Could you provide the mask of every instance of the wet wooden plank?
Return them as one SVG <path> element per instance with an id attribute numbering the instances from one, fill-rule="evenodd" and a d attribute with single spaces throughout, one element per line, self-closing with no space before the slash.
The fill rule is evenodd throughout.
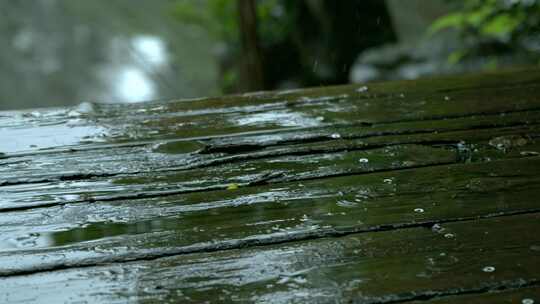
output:
<path id="1" fill-rule="evenodd" d="M 331 299 L 388 303 L 472 300 L 483 302 L 497 292 L 510 300 L 538 287 L 537 237 L 523 235 L 538 228 L 540 170 L 540 70 L 528 70 L 436 79 L 261 93 L 198 100 L 128 105 L 102 105 L 82 104 L 76 108 L 0 113 L 0 229 L 0 298 L 16 302 L 42 302 L 46 299 L 99 302 L 145 302 L 214 299 L 255 301 L 259 300 L 327 302 Z M 425 252 L 455 250 L 459 263 L 437 268 L 437 279 L 432 282 L 421 275 L 440 261 Z M 499 277 L 484 277 L 475 269 L 490 261 L 512 265 Z M 247 266 L 259 262 L 279 270 L 271 279 Z M 306 268 L 289 269 L 288 259 L 301 259 Z M 67 298 L 60 299 L 55 287 L 67 284 Z M 310 281 L 293 271 L 316 273 Z M 346 260 L 335 256 L 337 248 L 345 248 Z M 359 274 L 362 288 L 351 287 Z M 33 289 L 35 293 L 21 294 L 22 288 Z M 152 286 L 155 281 L 164 281 L 165 286 Z M 364 274 L 363 267 L 375 270 Z"/>
<path id="2" fill-rule="evenodd" d="M 438 300 L 444 302 L 459 294 L 474 294 L 525 288 L 520 293 L 538 300 L 540 253 L 538 246 L 540 239 L 537 233 L 530 233 L 539 229 L 540 218 L 537 214 L 444 224 L 441 228 L 444 232 L 423 227 L 352 235 L 340 238 L 328 238 L 248 249 L 185 255 L 142 262 L 86 268 L 79 268 L 0 279 L 0 293 L 9 303 L 28 303 L 37 300 L 60 302 L 65 299 L 77 299 L 92 302 L 136 301 L 144 303 L 161 302 L 190 302 L 199 303 L 208 300 L 228 302 L 268 302 L 285 303 L 289 302 L 320 303 L 336 302 L 381 303 L 401 303 L 418 300 Z M 62 286 L 62 293 L 52 293 L 56 286 Z M 446 233 L 452 233 L 454 238 L 445 237 Z"/>
<path id="3" fill-rule="evenodd" d="M 40 154 L 1 160 L 0 171 L 5 182 L 18 176 L 38 177 L 46 177 L 52 174 L 65 176 L 75 172 L 83 173 L 104 174 L 157 170 L 164 167 L 177 169 L 206 164 L 210 160 L 218 159 L 228 154 L 240 154 L 250 151 L 257 151 L 290 145 L 317 143 L 332 145 L 338 144 L 343 140 L 362 139 L 366 145 L 384 142 L 390 136 L 408 135 L 402 139 L 402 143 L 416 143 L 429 140 L 443 140 L 437 134 L 471 130 L 489 134 L 489 129 L 516 127 L 532 127 L 538 125 L 540 114 L 536 111 L 513 113 L 502 113 L 461 118 L 363 126 L 314 128 L 300 131 L 286 131 L 202 140 L 178 139 L 133 147 L 110 147 L 106 145 L 97 151 L 93 150 L 76 153 L 72 151 L 62 152 L 49 152 L 45 150 Z M 121 162 L 121 166 L 115 165 Z"/>
<path id="4" fill-rule="evenodd" d="M 201 165 L 199 169 L 133 173 L 109 176 L 105 175 L 90 180 L 84 175 L 75 179 L 49 178 L 42 182 L 24 182 L 5 187 L 1 190 L 3 201 L 0 205 L 0 210 L 26 209 L 39 206 L 63 205 L 67 203 L 125 199 L 168 195 L 193 192 L 200 192 L 224 189 L 232 184 L 244 187 L 254 185 L 281 182 L 288 180 L 304 180 L 327 176 L 365 173 L 456 162 L 456 152 L 452 149 L 433 148 L 417 145 L 392 146 L 364 151 L 346 151 L 346 147 L 335 146 L 331 149 L 327 149 L 317 152 L 315 147 L 303 146 L 299 149 L 284 148 L 272 153 L 255 153 L 233 157 L 214 158 L 215 165 L 207 164 Z M 309 161 L 305 160 L 305 155 L 309 155 Z"/>
<path id="5" fill-rule="evenodd" d="M 519 288 L 506 290 L 494 290 L 487 292 L 480 291 L 476 293 L 464 295 L 441 297 L 426 301 L 426 300 L 410 302 L 416 304 L 423 303 L 436 304 L 459 303 L 481 304 L 485 303 L 496 304 L 511 303 L 526 304 L 537 303 L 540 293 L 540 287 L 527 287 L 523 288 Z"/>
<path id="6" fill-rule="evenodd" d="M 274 130 L 299 129 L 345 124 L 376 123 L 447 118 L 539 109 L 540 103 L 538 99 L 540 74 L 538 70 L 522 71 L 435 80 L 424 80 L 374 84 L 365 91 L 359 85 L 312 89 L 283 94 L 268 93 L 205 99 L 188 102 L 184 101 L 147 105 L 83 105 L 79 108 L 26 112 L 5 112 L 0 119 L 0 137 L 6 139 L 0 152 L 10 155 L 33 152 L 38 150 L 70 146 L 75 148 L 117 143 L 138 144 L 142 142 L 176 138 L 205 138 L 219 136 L 243 135 L 255 132 Z"/>
<path id="7" fill-rule="evenodd" d="M 0 253 L 0 274 L 7 275 L 61 268 L 151 258 L 200 251 L 214 251 L 329 236 L 337 236 L 360 232 L 395 229 L 471 219 L 493 217 L 540 211 L 536 197 L 540 192 L 539 157 L 483 163 L 442 166 L 313 180 L 309 181 L 188 194 L 175 196 L 92 204 L 76 204 L 52 208 L 0 214 L 0 219 L 4 224 L 1 229 L 4 253 Z"/>
<path id="8" fill-rule="evenodd" d="M 222 141 L 206 145 L 199 144 L 193 149 L 190 144 L 179 147 L 176 142 L 156 146 L 157 152 L 150 149 L 119 151 L 115 149 L 107 154 L 99 153 L 71 153 L 19 161 L 4 167 L 4 171 L 12 176 L 3 181 L 6 187 L 0 188 L 3 199 L 0 203 L 0 211 L 81 201 L 110 200 L 122 198 L 150 196 L 220 189 L 226 188 L 230 184 L 248 185 L 289 180 L 300 180 L 347 174 L 358 174 L 377 171 L 468 161 L 496 160 L 501 158 L 524 157 L 524 153 L 540 151 L 535 139 L 539 135 L 537 124 L 517 126 L 512 123 L 518 117 L 511 117 L 511 126 L 503 127 L 470 128 L 456 131 L 431 130 L 410 134 L 387 135 L 364 137 L 342 131 L 336 139 L 271 145 L 244 152 L 239 146 L 246 146 L 246 140 L 238 142 Z M 513 141 L 519 142 L 519 146 L 505 148 L 498 147 L 489 140 L 501 140 L 506 138 L 511 146 Z M 228 153 L 208 153 L 203 147 L 210 149 L 229 149 Z M 199 152 L 184 152 L 186 146 Z M 311 161 L 304 161 L 307 154 Z M 160 153 L 165 149 L 172 149 L 165 153 Z"/>

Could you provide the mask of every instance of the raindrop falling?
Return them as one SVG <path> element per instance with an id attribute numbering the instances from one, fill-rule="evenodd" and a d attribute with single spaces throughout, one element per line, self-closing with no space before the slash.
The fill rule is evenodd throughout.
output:
<path id="1" fill-rule="evenodd" d="M 414 212 L 419 213 L 423 213 L 426 211 L 424 209 L 420 208 L 416 208 L 415 207 Z"/>
<path id="2" fill-rule="evenodd" d="M 495 267 L 491 266 L 487 266 L 483 268 L 482 271 L 488 273 L 494 272 L 495 271 Z"/>
<path id="3" fill-rule="evenodd" d="M 360 158 L 359 161 L 361 163 L 368 163 L 369 161 L 369 159 L 365 158 Z"/>
<path id="4" fill-rule="evenodd" d="M 319 62 L 316 60 L 315 59 L 313 66 L 313 71 L 316 72 L 317 71 Z"/>

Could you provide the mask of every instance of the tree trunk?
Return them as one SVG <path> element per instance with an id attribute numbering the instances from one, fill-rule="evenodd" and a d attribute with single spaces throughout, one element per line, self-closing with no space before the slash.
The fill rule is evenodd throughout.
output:
<path id="1" fill-rule="evenodd" d="M 259 43 L 257 29 L 256 5 L 254 0 L 238 0 L 238 10 L 239 26 L 242 49 L 242 53 L 240 73 L 240 81 L 239 88 L 243 91 L 254 91 L 264 89 L 264 80 L 263 73 L 262 54 Z"/>

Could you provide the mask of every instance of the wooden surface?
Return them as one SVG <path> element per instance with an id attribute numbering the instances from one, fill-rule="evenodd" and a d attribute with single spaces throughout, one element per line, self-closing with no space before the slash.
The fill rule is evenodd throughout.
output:
<path id="1" fill-rule="evenodd" d="M 0 113 L 0 303 L 159 303 L 168 302 L 351 303 L 540 303 L 540 142 L 540 70 L 523 70 L 449 78 L 321 88 L 284 92 L 269 92 L 197 100 L 123 105 L 82 104 L 78 107 Z"/>

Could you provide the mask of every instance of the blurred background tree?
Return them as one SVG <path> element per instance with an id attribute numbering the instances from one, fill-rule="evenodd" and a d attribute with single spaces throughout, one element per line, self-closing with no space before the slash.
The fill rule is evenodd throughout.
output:
<path id="1" fill-rule="evenodd" d="M 382 44 L 396 39 L 385 3 L 377 0 L 356 0 L 344 1 L 322 0 L 300 0 L 296 1 L 278 0 L 240 0 L 236 2 L 227 0 L 206 0 L 203 5 L 180 0 L 174 5 L 173 13 L 179 20 L 202 26 L 222 42 L 218 52 L 220 62 L 222 81 L 221 87 L 226 92 L 242 91 L 336 84 L 348 82 L 350 68 L 359 53 L 367 48 Z"/>

